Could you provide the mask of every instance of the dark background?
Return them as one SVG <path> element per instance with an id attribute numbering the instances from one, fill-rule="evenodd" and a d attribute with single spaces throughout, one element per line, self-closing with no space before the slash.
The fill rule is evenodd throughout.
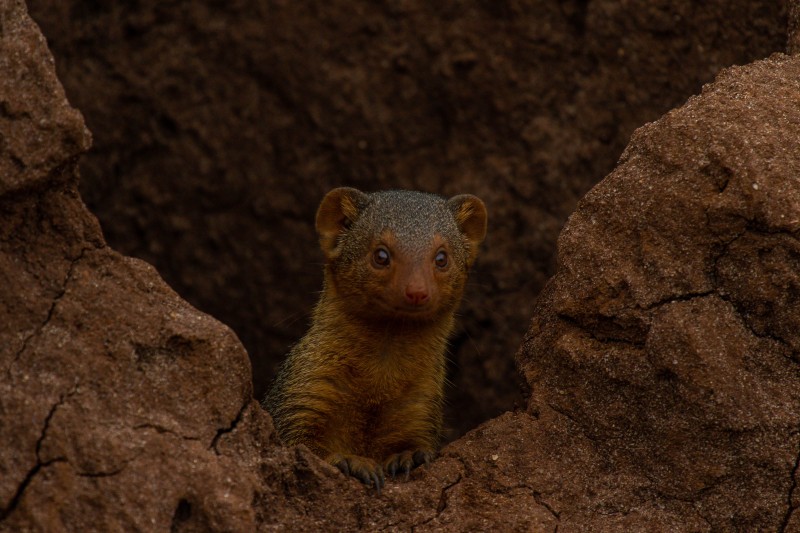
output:
<path id="1" fill-rule="evenodd" d="M 245 344 L 252 360 L 256 395 L 261 396 L 289 346 L 302 335 L 321 284 L 321 260 L 312 221 L 319 200 L 332 186 L 347 185 L 363 189 L 414 188 L 449 195 L 470 191 L 484 199 L 490 211 L 490 231 L 468 289 L 451 351 L 448 421 L 452 438 L 522 399 L 513 356 L 528 325 L 534 299 L 555 267 L 555 237 L 581 196 L 611 170 L 634 129 L 682 103 L 725 66 L 745 63 L 784 49 L 787 40 L 785 1 L 712 0 L 708 2 L 645 0 L 554 1 L 288 1 L 29 0 L 29 10 L 46 35 L 70 101 L 83 112 L 95 143 L 81 164 L 83 198 L 100 220 L 108 242 L 118 251 L 148 260 L 183 298 L 229 325 Z"/>

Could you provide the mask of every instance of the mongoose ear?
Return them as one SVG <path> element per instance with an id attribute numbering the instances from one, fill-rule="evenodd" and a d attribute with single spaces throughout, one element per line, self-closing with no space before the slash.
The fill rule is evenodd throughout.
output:
<path id="1" fill-rule="evenodd" d="M 465 237 L 469 245 L 467 265 L 471 266 L 477 256 L 478 247 L 485 237 L 487 228 L 487 211 L 485 205 L 478 197 L 468 194 L 453 196 L 447 201 L 447 205 L 453 214 L 461 232 Z"/>
<path id="2" fill-rule="evenodd" d="M 360 209 L 363 205 L 367 195 L 356 189 L 347 187 L 340 187 L 332 190 L 326 194 L 319 207 L 316 216 L 316 227 L 322 249 L 327 259 L 332 260 L 338 256 L 337 243 L 339 237 L 352 223 L 357 217 Z"/>

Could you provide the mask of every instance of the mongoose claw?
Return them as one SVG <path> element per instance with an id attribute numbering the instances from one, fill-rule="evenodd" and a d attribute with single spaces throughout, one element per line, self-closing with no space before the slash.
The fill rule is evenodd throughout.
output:
<path id="1" fill-rule="evenodd" d="M 420 449 L 414 451 L 408 450 L 389 456 L 384 462 L 384 468 L 394 480 L 397 474 L 402 473 L 405 481 L 409 479 L 410 472 L 415 468 L 423 464 L 428 465 L 432 460 L 434 456 L 434 452 Z"/>
<path id="2" fill-rule="evenodd" d="M 384 463 L 384 468 L 393 479 L 396 479 L 396 476 L 401 473 L 404 475 L 404 480 L 408 479 L 410 472 L 414 467 L 413 451 L 407 450 L 406 451 L 389 456 Z"/>
<path id="3" fill-rule="evenodd" d="M 383 468 L 375 461 L 369 458 L 361 456 L 345 454 L 335 454 L 328 461 L 335 466 L 346 475 L 357 479 L 369 487 L 374 487 L 379 496 L 385 483 L 385 478 Z"/>
<path id="4" fill-rule="evenodd" d="M 413 456 L 415 467 L 425 464 L 426 468 L 435 457 L 435 452 L 428 450 L 421 449 L 414 452 Z"/>

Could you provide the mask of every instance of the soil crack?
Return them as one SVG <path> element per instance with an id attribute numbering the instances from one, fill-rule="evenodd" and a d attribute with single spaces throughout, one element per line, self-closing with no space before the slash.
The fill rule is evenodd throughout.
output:
<path id="1" fill-rule="evenodd" d="M 13 358 L 6 370 L 7 377 L 11 378 L 11 370 L 28 348 L 31 341 L 42 332 L 52 319 L 57 305 L 66 293 L 68 285 L 73 276 L 76 266 L 85 256 L 87 252 L 94 249 L 93 247 L 83 247 L 76 258 L 72 259 L 70 265 L 57 293 L 53 299 L 44 321 L 31 332 L 23 341 L 22 345 Z"/>
<path id="2" fill-rule="evenodd" d="M 462 481 L 463 476 L 460 472 L 454 481 L 444 486 L 441 490 L 440 497 L 435 515 L 417 524 L 413 524 L 410 531 L 414 532 L 417 527 L 426 525 L 440 516 L 447 507 L 448 503 L 448 492 Z"/>
<path id="3" fill-rule="evenodd" d="M 532 494 L 537 504 L 547 509 L 557 522 L 560 522 L 560 512 L 556 511 L 550 504 L 543 499 L 541 493 L 534 491 Z M 558 529 L 556 525 L 556 530 Z"/>
<path id="4" fill-rule="evenodd" d="M 242 419 L 245 411 L 250 404 L 250 402 L 248 399 L 239 410 L 235 418 L 229 426 L 219 429 L 213 439 L 208 449 L 213 449 L 216 454 L 219 455 L 219 452 L 216 447 L 219 441 L 222 436 L 231 432 L 234 430 Z"/>
<path id="5" fill-rule="evenodd" d="M 437 505 L 437 517 L 447 508 L 448 502 L 448 491 L 460 483 L 463 478 L 463 476 L 459 473 L 455 481 L 445 486 L 441 491 L 440 497 L 439 501 Z"/>
<path id="6" fill-rule="evenodd" d="M 692 300 L 709 296 L 716 294 L 716 289 L 712 289 L 708 290 L 695 292 L 689 292 L 682 294 L 668 296 L 646 306 L 639 308 L 646 311 L 650 311 L 665 305 L 676 302 L 687 302 Z"/>
<path id="7" fill-rule="evenodd" d="M 57 457 L 46 461 L 42 461 L 41 456 L 41 449 L 51 422 L 57 410 L 72 396 L 77 392 L 77 384 L 69 391 L 62 394 L 57 402 L 53 405 L 45 418 L 40 436 L 37 440 L 35 448 L 36 463 L 28 472 L 20 483 L 7 508 L 0 510 L 0 522 L 6 519 L 18 506 L 27 488 L 38 473 L 44 468 L 59 462 L 67 462 L 66 458 L 62 457 Z"/>

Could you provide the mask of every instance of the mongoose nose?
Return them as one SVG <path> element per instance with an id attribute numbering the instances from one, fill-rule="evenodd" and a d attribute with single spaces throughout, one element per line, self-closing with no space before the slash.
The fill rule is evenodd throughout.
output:
<path id="1" fill-rule="evenodd" d="M 405 290 L 405 294 L 406 302 L 412 305 L 419 306 L 424 305 L 429 299 L 429 293 L 425 288 L 421 287 L 407 286 Z"/>

